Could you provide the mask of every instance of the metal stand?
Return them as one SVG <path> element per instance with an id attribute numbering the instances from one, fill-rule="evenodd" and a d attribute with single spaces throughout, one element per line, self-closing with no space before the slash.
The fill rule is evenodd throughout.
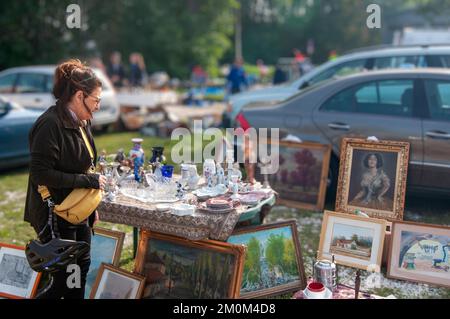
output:
<path id="1" fill-rule="evenodd" d="M 355 283 L 355 299 L 358 299 L 359 295 L 360 285 L 361 281 L 360 276 L 360 272 L 359 268 L 356 272 Z"/>

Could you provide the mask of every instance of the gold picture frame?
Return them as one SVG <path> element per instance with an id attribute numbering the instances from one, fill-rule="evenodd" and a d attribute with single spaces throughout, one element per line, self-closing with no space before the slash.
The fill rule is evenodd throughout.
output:
<path id="1" fill-rule="evenodd" d="M 93 286 L 98 275 L 98 272 L 102 263 L 112 264 L 114 266 L 119 266 L 125 236 L 124 232 L 107 229 L 95 226 L 93 229 L 95 234 L 92 238 L 91 243 L 91 264 L 86 279 L 85 298 L 89 298 Z"/>
<path id="2" fill-rule="evenodd" d="M 246 249 L 244 245 L 233 245 L 228 243 L 208 239 L 197 241 L 192 241 L 179 237 L 153 232 L 146 230 L 141 230 L 139 244 L 135 262 L 134 272 L 146 276 L 147 280 L 143 298 L 178 298 L 182 299 L 191 298 L 209 299 L 224 298 L 238 298 L 241 285 Z"/>
<path id="3" fill-rule="evenodd" d="M 246 299 L 267 297 L 300 290 L 305 288 L 307 282 L 301 250 L 300 244 L 298 236 L 297 224 L 294 219 L 285 221 L 236 229 L 229 238 L 227 242 L 234 244 L 243 244 L 247 246 L 247 251 L 245 264 L 243 274 L 243 282 L 241 286 L 240 298 Z M 278 279 L 274 282 L 265 284 L 271 287 L 258 287 L 253 284 L 253 287 L 243 292 L 244 280 L 246 272 L 251 273 L 251 263 L 247 259 L 250 254 L 253 256 L 258 255 L 257 250 L 264 253 L 268 251 L 269 243 L 272 234 L 284 240 L 284 247 L 290 247 L 291 249 L 284 252 L 282 260 L 272 262 L 273 266 L 273 270 L 267 269 L 264 275 L 261 270 L 252 273 L 259 273 L 260 278 L 266 276 L 270 275 Z M 292 257 L 289 263 L 284 264 L 286 255 Z M 275 247 L 279 241 L 272 240 L 272 247 Z M 284 272 L 280 274 L 280 266 L 284 266 Z M 254 254 L 251 254 L 250 242 L 252 243 L 253 250 Z M 264 258 L 266 261 L 266 256 L 262 256 L 256 259 Z M 261 282 L 258 279 L 252 282 Z M 258 259 L 257 265 L 261 264 Z M 295 267 L 291 264 L 295 262 Z"/>
<path id="4" fill-rule="evenodd" d="M 312 142 L 303 142 L 281 141 L 275 144 L 279 147 L 280 158 L 279 169 L 277 173 L 269 175 L 269 182 L 271 186 L 279 195 L 276 203 L 294 208 L 318 211 L 322 211 L 324 207 L 327 184 L 328 173 L 331 155 L 331 145 Z M 298 165 L 295 168 L 293 164 L 296 159 L 289 158 L 285 159 L 281 154 L 285 156 L 295 157 L 297 153 L 290 152 L 295 149 L 301 150 L 299 161 L 303 155 L 304 159 L 303 166 Z M 263 180 L 258 169 L 257 169 L 258 179 Z M 287 150 L 281 152 L 282 147 Z M 302 174 L 296 174 L 299 170 Z M 270 142 L 269 145 L 274 145 Z"/>
<path id="5" fill-rule="evenodd" d="M 423 283 L 443 287 L 450 288 L 450 278 L 449 274 L 450 266 L 449 256 L 450 242 L 450 227 L 446 226 L 400 221 L 393 223 L 391 231 L 392 232 L 388 257 L 387 277 L 397 279 Z"/>
<path id="6" fill-rule="evenodd" d="M 90 299 L 140 299 L 145 285 L 145 277 L 126 271 L 118 267 L 113 266 L 109 264 L 102 263 L 99 269 L 97 277 L 90 294 Z M 112 278 L 104 276 L 109 274 L 107 273 L 114 273 L 116 277 L 116 281 L 121 279 L 121 282 L 114 284 Z M 126 281 L 124 280 L 129 280 L 129 285 L 125 287 Z M 122 289 L 128 289 L 125 291 Z"/>
<path id="7" fill-rule="evenodd" d="M 410 144 L 406 142 L 388 141 L 371 141 L 363 139 L 343 138 L 341 147 L 340 165 L 335 209 L 337 212 L 352 213 L 356 210 L 360 210 L 366 213 L 371 217 L 389 220 L 403 220 L 408 165 Z"/>
<path id="8" fill-rule="evenodd" d="M 367 270 L 380 271 L 382 260 L 384 241 L 386 230 L 386 221 L 381 219 L 371 218 L 344 213 L 339 213 L 325 210 L 324 213 L 320 238 L 318 259 L 322 259 L 331 260 L 334 254 L 336 264 Z"/>

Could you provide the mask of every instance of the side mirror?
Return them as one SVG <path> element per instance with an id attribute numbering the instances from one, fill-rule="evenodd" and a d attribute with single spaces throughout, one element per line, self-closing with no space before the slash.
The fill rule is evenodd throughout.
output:
<path id="1" fill-rule="evenodd" d="M 306 82 L 302 82 L 304 83 L 300 86 L 299 90 L 301 90 L 308 87 L 310 84 L 308 81 L 304 81 Z"/>
<path id="2" fill-rule="evenodd" d="M 2 104 L 0 104 L 0 116 L 4 116 L 10 112 L 13 108 L 13 107 L 10 102 L 6 102 Z"/>

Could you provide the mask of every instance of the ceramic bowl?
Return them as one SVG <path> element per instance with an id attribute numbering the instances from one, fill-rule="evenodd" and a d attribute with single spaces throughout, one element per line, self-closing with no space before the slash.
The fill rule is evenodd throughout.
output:
<path id="1" fill-rule="evenodd" d="M 188 204 L 175 204 L 171 209 L 174 214 L 181 216 L 187 215 L 191 215 L 195 213 L 196 206 Z"/>

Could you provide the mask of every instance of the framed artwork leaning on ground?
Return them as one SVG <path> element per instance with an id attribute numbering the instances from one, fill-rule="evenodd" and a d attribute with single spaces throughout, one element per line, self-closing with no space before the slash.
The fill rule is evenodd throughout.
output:
<path id="1" fill-rule="evenodd" d="M 450 227 L 410 222 L 394 222 L 391 231 L 392 233 L 388 265 L 387 277 L 391 278 L 414 281 L 450 288 L 450 263 L 449 259 L 450 239 Z"/>
<path id="2" fill-rule="evenodd" d="M 247 248 L 247 252 L 244 267 L 242 283 L 240 291 L 240 298 L 258 298 L 282 294 L 293 291 L 297 291 L 306 287 L 306 278 L 301 250 L 297 232 L 297 225 L 295 220 L 286 221 L 238 229 L 229 237 L 227 242 L 234 244 L 244 244 Z"/>
<path id="3" fill-rule="evenodd" d="M 279 195 L 278 202 L 289 207 L 321 211 L 324 207 L 331 150 L 332 145 L 308 142 L 298 142 L 282 141 L 278 143 L 279 151 L 279 168 L 277 172 L 268 176 L 270 185 Z M 257 168 L 257 180 L 263 181 L 259 168 Z M 269 151 L 271 146 L 273 144 L 268 144 Z"/>
<path id="4" fill-rule="evenodd" d="M 170 298 L 189 299 L 214 299 L 239 298 L 246 248 L 242 245 L 235 245 L 223 242 L 211 240 L 191 241 L 183 238 L 142 230 L 140 234 L 139 246 L 135 261 L 135 272 L 147 277 L 143 298 L 166 299 Z"/>
<path id="5" fill-rule="evenodd" d="M 0 297 L 4 297 L 12 299 L 30 299 L 35 296 L 41 276 L 41 274 L 32 270 L 26 258 L 24 247 L 13 245 L 0 243 Z"/>
<path id="6" fill-rule="evenodd" d="M 100 267 L 102 263 L 111 264 L 115 266 L 119 265 L 125 234 L 124 232 L 110 230 L 98 227 L 94 227 L 95 236 L 92 236 L 91 245 L 91 263 L 89 271 L 87 275 L 85 294 L 85 298 L 89 298 L 91 291 L 97 277 Z"/>
<path id="7" fill-rule="evenodd" d="M 141 297 L 145 283 L 145 277 L 138 275 L 129 272 L 114 266 L 102 263 L 99 269 L 98 274 L 90 295 L 90 299 L 138 299 Z"/>
<path id="8" fill-rule="evenodd" d="M 379 272 L 381 266 L 386 226 L 386 220 L 358 216 L 351 214 L 324 211 L 319 247 L 319 254 L 318 259 L 322 259 L 331 260 L 333 254 L 337 264 L 358 268 L 365 270 L 371 270 Z"/>
<path id="9" fill-rule="evenodd" d="M 336 200 L 336 212 L 354 213 L 357 209 L 363 211 L 371 217 L 392 220 L 403 220 L 406 185 L 410 145 L 406 142 L 386 141 L 370 141 L 362 139 L 344 138 L 341 145 L 340 167 Z"/>

